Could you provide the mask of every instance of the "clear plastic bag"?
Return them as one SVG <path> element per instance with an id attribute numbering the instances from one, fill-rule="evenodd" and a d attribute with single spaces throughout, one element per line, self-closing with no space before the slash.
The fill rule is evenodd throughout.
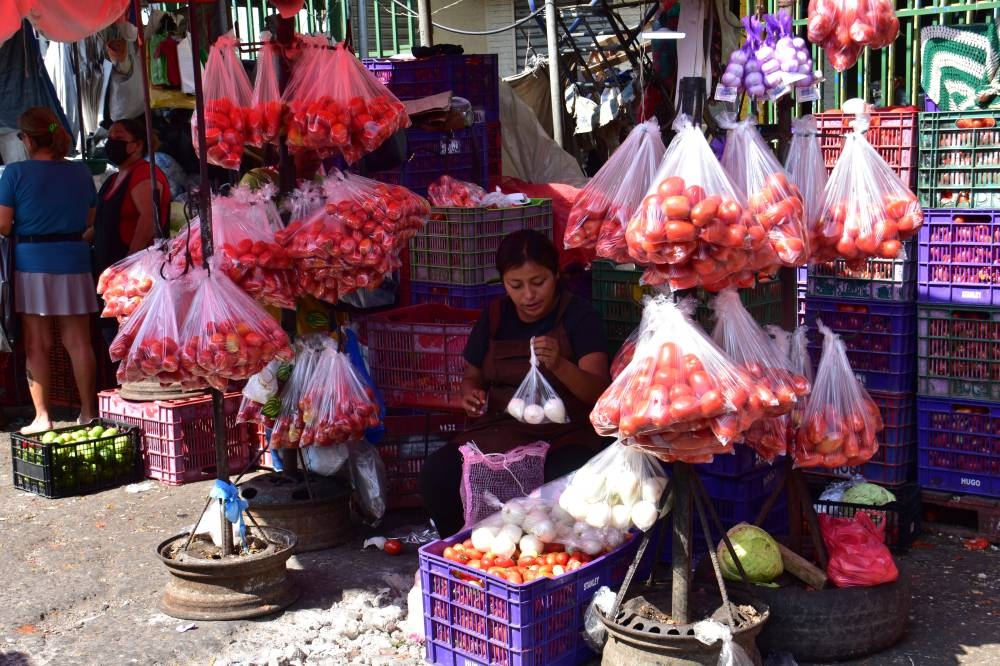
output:
<path id="1" fill-rule="evenodd" d="M 487 193 L 483 188 L 473 183 L 459 180 L 447 175 L 443 175 L 427 186 L 428 198 L 431 205 L 439 207 L 479 207 Z"/>
<path id="2" fill-rule="evenodd" d="M 324 447 L 310 446 L 303 449 L 302 454 L 303 460 L 307 469 L 312 472 L 324 476 L 333 476 L 338 473 L 349 459 L 350 451 L 347 446 L 334 446 Z"/>
<path id="3" fill-rule="evenodd" d="M 472 527 L 495 512 L 495 501 L 506 502 L 514 498 L 526 496 L 544 483 L 544 464 L 549 445 L 543 441 L 517 447 L 503 454 L 483 454 L 473 441 L 459 447 L 463 459 L 461 493 L 466 528 Z M 491 502 L 488 498 L 496 498 Z"/>
<path id="4" fill-rule="evenodd" d="M 826 514 L 818 515 L 822 536 L 829 553 L 827 574 L 836 587 L 869 587 L 892 582 L 898 579 L 899 571 L 884 540 L 884 525 L 878 528 L 866 512 L 860 511 L 849 518 L 834 517 Z"/>
<path id="5" fill-rule="evenodd" d="M 763 403 L 765 417 L 752 424 L 744 434 L 744 442 L 765 460 L 770 461 L 786 453 L 787 419 L 782 418 L 793 410 L 799 398 L 808 395 L 810 387 L 806 379 L 791 372 L 786 354 L 782 355 L 774 342 L 759 326 L 743 305 L 737 292 L 731 289 L 721 292 L 714 302 L 717 323 L 713 331 L 713 338 L 723 351 L 753 379 L 755 390 Z"/>
<path id="6" fill-rule="evenodd" d="M 302 148 L 324 149 L 321 154 L 328 155 L 332 149 L 321 141 L 317 144 L 310 140 L 307 113 L 311 106 L 318 103 L 315 84 L 324 73 L 329 57 L 329 39 L 324 36 L 300 35 L 298 58 L 294 65 L 290 79 L 282 94 L 282 100 L 286 105 L 285 126 L 286 141 L 290 151 L 294 152 Z"/>
<path id="7" fill-rule="evenodd" d="M 206 385 L 184 369 L 181 362 L 181 328 L 191 306 L 196 285 L 193 275 L 188 274 L 172 280 L 159 280 L 155 282 L 141 304 L 120 328 L 118 334 L 109 347 L 109 354 L 112 361 L 120 361 L 116 376 L 120 383 L 133 382 L 154 379 L 165 385 L 180 383 L 201 388 Z"/>
<path id="8" fill-rule="evenodd" d="M 534 425 L 546 423 L 568 423 L 569 419 L 563 401 L 545 378 L 538 366 L 539 364 L 533 347 L 534 337 L 529 341 L 530 355 L 530 366 L 529 370 L 506 407 L 507 413 L 520 422 Z"/>
<path id="9" fill-rule="evenodd" d="M 280 49 L 267 33 L 262 33 L 263 44 L 258 53 L 256 73 L 251 100 L 254 119 L 258 121 L 257 125 L 251 128 L 251 138 L 247 141 L 252 145 L 259 147 L 267 143 L 277 143 L 282 130 L 287 109 L 283 101 L 278 82 L 278 65 L 280 57 Z"/>
<path id="10" fill-rule="evenodd" d="M 245 143 L 254 139 L 252 127 L 259 124 L 259 118 L 250 113 L 252 88 L 237 51 L 239 41 L 232 31 L 217 39 L 210 49 L 204 72 L 205 128 L 208 162 L 230 170 L 239 170 Z M 191 122 L 193 144 L 197 150 L 199 146 L 196 115 Z"/>
<path id="11" fill-rule="evenodd" d="M 854 130 L 845 137 L 843 150 L 827 183 L 822 211 L 813 241 L 814 261 L 825 261 L 841 257 L 847 261 L 849 267 L 862 267 L 868 258 L 895 259 L 902 251 L 902 242 L 916 234 L 923 222 L 923 213 L 916 197 L 902 182 L 864 136 L 870 119 L 867 115 L 859 115 L 853 122 Z"/>
<path id="12" fill-rule="evenodd" d="M 284 384 L 290 376 L 292 364 L 285 361 L 273 360 L 258 373 L 250 377 L 242 391 L 243 396 L 237 415 L 237 422 L 255 423 L 271 429 L 281 408 L 281 402 L 279 394 Z"/>
<path id="13" fill-rule="evenodd" d="M 660 136 L 660 127 L 654 119 L 635 125 L 626 138 L 577 196 L 568 217 L 564 239 L 565 248 L 594 248 L 598 256 L 621 263 L 630 261 L 624 237 L 626 225 L 641 203 L 666 149 Z"/>
<path id="14" fill-rule="evenodd" d="M 674 126 L 677 131 L 639 208 L 628 222 L 625 237 L 630 256 L 639 263 L 651 265 L 643 276 L 643 283 L 654 285 L 668 284 L 674 291 L 700 286 L 713 291 L 735 284 L 753 283 L 756 254 L 763 252 L 772 254 L 766 235 L 745 208 L 745 196 L 734 186 L 717 160 L 699 128 L 687 116 L 679 116 Z"/>
<path id="15" fill-rule="evenodd" d="M 348 356 L 338 350 L 336 344 L 330 344 L 321 354 L 312 381 L 301 396 L 299 403 L 304 425 L 299 446 L 330 446 L 364 438 L 366 429 L 376 427 L 380 421 L 380 413 L 372 391 L 357 374 Z"/>
<path id="16" fill-rule="evenodd" d="M 224 391 L 230 380 L 244 380 L 259 372 L 273 359 L 291 360 L 292 352 L 288 336 L 268 313 L 217 268 L 210 271 L 196 269 L 190 274 L 198 283 L 186 318 L 180 328 L 181 351 L 180 358 L 182 370 L 195 377 L 200 377 L 209 385 Z"/>
<path id="17" fill-rule="evenodd" d="M 818 320 L 817 325 L 824 337 L 821 357 L 811 395 L 802 417 L 802 424 L 797 431 L 793 451 L 795 466 L 800 467 L 823 467 L 832 468 L 861 465 L 868 461 L 877 450 L 877 434 L 883 427 L 880 411 L 855 376 L 849 363 L 844 345 L 837 335 Z"/>
<path id="18" fill-rule="evenodd" d="M 312 381 L 322 349 L 306 344 L 298 352 L 289 378 L 280 394 L 281 406 L 273 426 L 270 442 L 271 448 L 298 448 L 305 424 L 300 406 L 300 399 Z"/>
<path id="19" fill-rule="evenodd" d="M 386 513 L 388 480 L 386 469 L 378 450 L 366 441 L 351 441 L 348 445 L 351 481 L 358 498 L 358 507 L 366 524 L 373 525 L 379 524 Z"/>
<path id="20" fill-rule="evenodd" d="M 790 181 L 795 184 L 801 194 L 805 209 L 806 230 L 811 236 L 821 216 L 828 175 L 821 146 L 815 117 L 811 114 L 792 121 L 792 137 L 785 163 L 785 167 Z"/>
<path id="21" fill-rule="evenodd" d="M 890 0 L 809 0 L 807 32 L 809 41 L 820 46 L 836 71 L 842 72 L 854 66 L 864 48 L 880 49 L 894 42 L 899 33 L 899 24 L 894 5 Z"/>
<path id="22" fill-rule="evenodd" d="M 730 452 L 732 443 L 777 400 L 763 401 L 751 378 L 721 351 L 690 317 L 668 298 L 661 295 L 646 301 L 643 326 L 633 359 L 597 401 L 589 417 L 597 433 L 633 439 L 635 443 L 663 458 L 702 461 L 713 454 Z"/>
<path id="23" fill-rule="evenodd" d="M 661 497 L 668 482 L 663 467 L 657 459 L 643 451 L 618 441 L 597 454 L 570 476 L 569 482 L 559 499 L 559 505 L 575 519 L 599 530 L 611 527 L 625 533 L 634 526 L 643 531 L 650 529 L 658 517 Z"/>
<path id="24" fill-rule="evenodd" d="M 796 186 L 790 183 L 786 173 L 759 132 L 753 117 L 730 124 L 721 163 L 735 186 L 747 194 L 751 213 L 767 235 L 775 257 L 762 253 L 754 266 L 755 270 L 773 275 L 779 266 L 796 267 L 805 265 L 809 257 L 809 238 L 806 225 L 806 216 L 801 194 Z"/>
<path id="25" fill-rule="evenodd" d="M 167 262 L 167 257 L 162 246 L 159 244 L 130 255 L 105 269 L 98 278 L 97 294 L 101 296 L 104 303 L 101 317 L 115 317 L 121 324 L 138 308 L 156 281 L 160 279 L 160 272 Z"/>

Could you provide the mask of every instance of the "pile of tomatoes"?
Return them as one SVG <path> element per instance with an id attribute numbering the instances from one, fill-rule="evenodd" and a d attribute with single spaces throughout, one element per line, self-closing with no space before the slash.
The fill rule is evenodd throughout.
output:
<path id="1" fill-rule="evenodd" d="M 554 543 L 545 545 L 544 552 L 535 557 L 529 556 L 522 556 L 516 551 L 512 556 L 500 556 L 490 552 L 479 551 L 474 548 L 471 538 L 445 547 L 443 557 L 448 560 L 485 574 L 516 585 L 528 583 L 540 578 L 554 578 L 576 570 L 602 556 L 602 554 L 591 556 L 581 551 L 567 552 L 562 544 Z M 465 573 L 462 577 L 471 582 L 475 582 L 475 577 Z"/>

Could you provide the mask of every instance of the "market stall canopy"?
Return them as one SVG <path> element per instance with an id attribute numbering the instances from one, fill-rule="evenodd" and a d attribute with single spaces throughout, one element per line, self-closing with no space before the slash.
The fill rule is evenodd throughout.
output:
<path id="1" fill-rule="evenodd" d="M 113 23 L 122 16 L 130 4 L 130 0 L 90 0 L 84 3 L 77 0 L 6 0 L 0 3 L 0 44 L 4 43 L 21 28 L 22 19 L 27 18 L 37 30 L 51 40 L 61 42 L 75 42 L 96 32 Z"/>

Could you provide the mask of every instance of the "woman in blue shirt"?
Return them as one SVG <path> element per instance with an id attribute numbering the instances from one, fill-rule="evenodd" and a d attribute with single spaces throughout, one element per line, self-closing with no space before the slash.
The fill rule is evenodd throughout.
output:
<path id="1" fill-rule="evenodd" d="M 85 165 L 65 160 L 72 139 L 49 108 L 32 107 L 19 117 L 20 136 L 30 159 L 7 165 L 0 180 L 0 235 L 14 234 L 14 286 L 16 311 L 21 314 L 27 359 L 27 378 L 36 416 L 33 422 L 20 431 L 25 434 L 42 432 L 52 427 L 48 402 L 50 379 L 49 355 L 53 341 L 52 322 L 58 326 L 62 341 L 70 357 L 81 402 L 80 422 L 86 422 L 96 417 L 96 365 L 90 334 L 90 313 L 98 311 L 88 245 L 81 237 L 93 223 L 96 195 L 91 174 Z"/>

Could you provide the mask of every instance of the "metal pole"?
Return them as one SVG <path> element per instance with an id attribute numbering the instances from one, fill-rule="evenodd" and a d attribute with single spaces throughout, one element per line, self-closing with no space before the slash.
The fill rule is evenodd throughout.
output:
<path id="1" fill-rule="evenodd" d="M 687 624 L 689 620 L 689 595 L 691 579 L 692 539 L 692 504 L 690 474 L 692 470 L 687 463 L 675 462 L 673 466 L 673 475 L 671 479 L 674 503 L 672 516 L 673 524 L 672 565 L 672 596 L 671 617 L 677 624 Z"/>
<path id="2" fill-rule="evenodd" d="M 433 27 L 431 19 L 431 15 L 430 0 L 417 0 L 418 24 L 419 38 L 421 46 L 431 46 L 433 43 Z"/>
<path id="3" fill-rule="evenodd" d="M 205 113 L 200 54 L 201 50 L 201 24 L 197 19 L 199 13 L 194 3 L 189 3 L 188 8 L 193 61 L 198 142 L 200 182 L 198 195 L 200 230 L 203 254 L 203 266 L 208 270 L 210 257 L 212 253 L 211 188 L 208 174 L 207 151 L 207 142 L 205 132 Z M 213 429 L 215 437 L 216 478 L 229 482 L 229 470 L 224 408 L 224 397 L 221 391 L 212 388 L 213 416 Z M 222 555 L 227 556 L 234 553 L 232 529 L 222 529 Z M 224 515 L 222 523 L 226 527 Z M 224 510 L 220 502 L 220 511 Z"/>
<path id="4" fill-rule="evenodd" d="M 74 77 L 77 94 L 76 96 L 78 121 L 79 125 L 80 151 L 82 157 L 87 158 L 89 154 L 86 143 L 86 131 L 84 125 L 81 79 L 80 73 L 79 42 L 71 44 L 71 61 L 74 73 Z"/>
<path id="5" fill-rule="evenodd" d="M 560 77 L 560 61 L 558 47 L 557 20 L 557 10 L 555 0 L 545 0 L 545 6 L 549 77 L 553 131 L 553 138 L 559 146 L 563 147 L 563 116 L 562 112 L 563 100 Z"/>

